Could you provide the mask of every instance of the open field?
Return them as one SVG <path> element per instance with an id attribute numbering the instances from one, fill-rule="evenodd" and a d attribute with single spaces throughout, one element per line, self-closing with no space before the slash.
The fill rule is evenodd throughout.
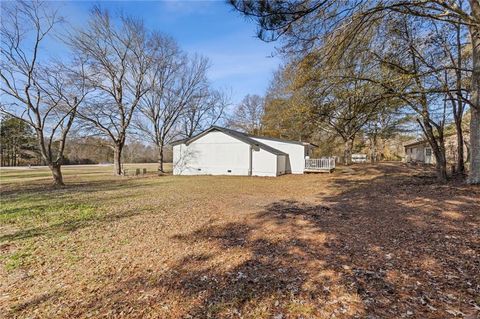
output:
<path id="1" fill-rule="evenodd" d="M 0 174 L 2 187 L 12 183 L 17 187 L 21 184 L 48 184 L 52 177 L 49 168 L 45 166 L 32 166 L 31 168 L 23 167 L 4 167 L 0 168 Z M 85 182 L 111 178 L 114 172 L 113 165 L 64 165 L 62 168 L 62 172 L 66 183 L 82 181 Z M 135 168 L 146 168 L 148 174 L 154 174 L 157 170 L 159 164 L 153 163 L 145 163 L 141 164 L 125 164 L 124 169 L 135 170 Z M 171 164 L 167 163 L 165 166 L 166 171 L 171 171 Z"/>
<path id="2" fill-rule="evenodd" d="M 429 171 L 386 162 L 378 166 L 355 166 L 329 174 L 289 175 L 273 178 L 218 176 L 150 176 L 134 178 L 115 178 L 106 167 L 64 167 L 66 189 L 52 189 L 46 186 L 49 182 L 48 171 L 22 170 L 1 170 L 0 253 L 0 317 L 59 318 L 74 317 L 194 318 L 476 318 L 480 305 L 480 187 L 452 183 L 437 185 Z"/>

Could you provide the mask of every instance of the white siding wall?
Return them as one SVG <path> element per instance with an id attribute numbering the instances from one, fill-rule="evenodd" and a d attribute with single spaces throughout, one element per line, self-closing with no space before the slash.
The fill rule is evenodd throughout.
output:
<path id="1" fill-rule="evenodd" d="M 250 145 L 240 141 L 221 132 L 213 131 L 198 139 L 188 145 L 182 144 L 173 146 L 173 153 L 174 175 L 200 175 L 204 174 L 215 175 L 248 175 Z"/>
<path id="2" fill-rule="evenodd" d="M 283 155 L 279 155 L 278 157 L 277 155 L 277 176 L 281 175 L 286 174 L 286 163 L 288 156 Z"/>
<path id="3" fill-rule="evenodd" d="M 435 164 L 435 158 L 430 146 L 426 144 L 420 144 L 418 145 L 406 148 L 406 156 L 405 158 L 407 162 L 410 161 L 424 162 L 428 164 Z M 431 150 L 431 156 L 429 157 L 426 156 L 426 150 L 427 148 Z"/>
<path id="4" fill-rule="evenodd" d="M 406 154 L 409 159 L 415 161 L 424 161 L 424 146 L 422 145 L 418 145 L 411 147 L 407 148 L 407 154 Z"/>
<path id="5" fill-rule="evenodd" d="M 252 175 L 257 176 L 277 176 L 277 155 L 273 154 L 262 149 L 257 149 L 252 152 Z"/>
<path id="6" fill-rule="evenodd" d="M 286 168 L 286 173 L 299 174 L 303 174 L 305 167 L 305 148 L 306 146 L 298 144 L 292 143 L 288 143 L 255 137 L 253 139 L 263 143 L 283 152 L 289 155 L 287 159 Z"/>

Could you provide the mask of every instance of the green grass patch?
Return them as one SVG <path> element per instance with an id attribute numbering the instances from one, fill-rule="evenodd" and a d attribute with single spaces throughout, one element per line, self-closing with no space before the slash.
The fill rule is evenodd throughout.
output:
<path id="1" fill-rule="evenodd" d="M 75 203 L 59 200 L 55 200 L 44 198 L 37 198 L 30 196 L 26 196 L 17 200 L 6 201 L 2 201 L 0 212 L 0 225 L 8 224 L 18 226 L 28 226 L 42 224 L 55 224 L 73 221 L 92 220 L 97 214 L 97 210 L 94 205 L 82 203 Z"/>
<path id="2" fill-rule="evenodd" d="M 6 271 L 12 271 L 19 268 L 24 267 L 27 265 L 33 254 L 34 248 L 33 244 L 29 244 L 24 246 L 10 255 L 2 256 L 3 261 L 5 266 Z"/>
<path id="3" fill-rule="evenodd" d="M 42 194 L 32 195 L 8 196 L 2 200 L 0 207 L 0 226 L 10 230 L 5 234 L 0 235 L 0 242 L 8 242 L 14 240 L 21 240 L 33 238 L 44 235 L 49 235 L 60 236 L 66 232 L 72 231 L 85 226 L 91 222 L 98 219 L 101 215 L 103 211 L 93 204 L 77 201 L 70 197 L 66 198 L 60 194 L 51 192 L 41 193 Z"/>

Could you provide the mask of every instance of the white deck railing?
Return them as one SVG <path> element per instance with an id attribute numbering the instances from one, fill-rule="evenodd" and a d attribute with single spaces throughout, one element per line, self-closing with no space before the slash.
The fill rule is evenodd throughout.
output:
<path id="1" fill-rule="evenodd" d="M 308 171 L 313 171 L 317 170 L 320 171 L 327 170 L 329 171 L 335 169 L 335 158 L 321 158 L 319 159 L 305 159 L 305 170 Z"/>

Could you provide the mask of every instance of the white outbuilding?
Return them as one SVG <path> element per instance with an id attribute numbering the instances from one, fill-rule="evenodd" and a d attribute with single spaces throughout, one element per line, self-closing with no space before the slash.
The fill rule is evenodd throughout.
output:
<path id="1" fill-rule="evenodd" d="M 173 142 L 173 175 L 234 175 L 257 176 L 277 176 L 289 173 L 300 174 L 305 173 L 305 164 L 314 145 L 306 142 L 292 141 L 274 138 L 255 136 L 222 127 L 214 126 L 191 138 Z"/>

